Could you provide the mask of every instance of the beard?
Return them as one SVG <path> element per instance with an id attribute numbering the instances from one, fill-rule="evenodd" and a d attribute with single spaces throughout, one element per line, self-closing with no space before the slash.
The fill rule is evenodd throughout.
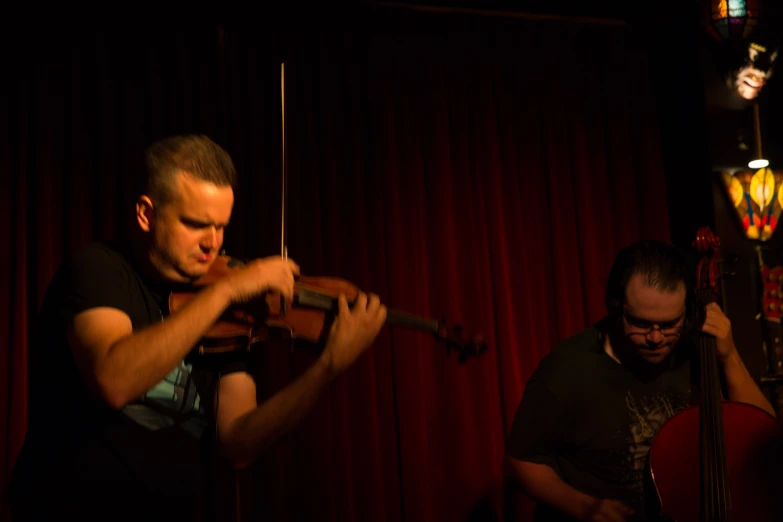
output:
<path id="1" fill-rule="evenodd" d="M 620 328 L 615 328 L 609 333 L 611 346 L 616 356 L 620 359 L 621 363 L 639 378 L 644 381 L 651 380 L 655 378 L 668 368 L 672 354 L 676 348 L 677 342 L 671 341 L 667 339 L 658 346 L 663 347 L 668 347 L 669 351 L 659 359 L 649 356 L 644 356 L 646 344 L 639 344 L 634 342 L 625 332 L 621 325 Z"/>

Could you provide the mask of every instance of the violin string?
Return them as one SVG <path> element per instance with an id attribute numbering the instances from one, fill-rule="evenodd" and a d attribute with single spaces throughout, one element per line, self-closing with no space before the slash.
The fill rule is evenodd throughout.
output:
<path id="1" fill-rule="evenodd" d="M 392 310 L 387 311 L 387 322 L 391 323 L 423 330 L 433 333 L 438 333 L 439 325 L 438 321 L 419 317 L 414 315 Z M 333 310 L 336 308 L 337 297 L 312 291 L 300 286 L 296 303 L 301 306 L 307 306 L 326 311 Z M 353 305 L 353 300 L 350 300 L 349 305 Z"/>
<path id="2" fill-rule="evenodd" d="M 306 289 L 300 288 L 297 299 L 297 303 L 302 306 L 307 306 L 326 311 L 333 309 L 336 301 L 333 297 L 313 292 Z"/>

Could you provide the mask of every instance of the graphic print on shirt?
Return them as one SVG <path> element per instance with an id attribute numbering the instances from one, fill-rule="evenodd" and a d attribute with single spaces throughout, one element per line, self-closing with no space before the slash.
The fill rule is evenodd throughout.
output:
<path id="1" fill-rule="evenodd" d="M 200 397 L 191 376 L 193 370 L 192 365 L 182 362 L 170 372 L 170 373 L 143 396 L 141 400 L 127 405 L 123 408 L 123 412 L 139 424 L 151 430 L 156 430 L 167 427 L 180 422 L 181 418 L 191 412 L 199 412 L 201 408 Z M 199 417 L 194 417 L 190 423 L 186 422 L 182 424 L 183 428 L 194 433 L 198 436 L 203 428 L 203 420 Z"/>
<path id="2" fill-rule="evenodd" d="M 628 446 L 627 463 L 627 478 L 633 489 L 640 496 L 644 494 L 644 474 L 647 456 L 653 439 L 664 423 L 676 413 L 688 405 L 679 394 L 661 392 L 649 397 L 634 397 L 629 390 L 626 396 L 626 402 L 629 418 L 629 431 L 627 439 Z"/>

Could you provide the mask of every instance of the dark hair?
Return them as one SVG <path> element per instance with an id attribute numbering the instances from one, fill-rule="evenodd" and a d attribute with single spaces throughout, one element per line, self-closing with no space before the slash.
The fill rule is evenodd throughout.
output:
<path id="1" fill-rule="evenodd" d="M 222 148 L 208 137 L 203 135 L 169 136 L 153 143 L 145 152 L 144 165 L 146 173 L 146 194 L 156 203 L 160 205 L 167 203 L 173 198 L 173 189 L 174 179 L 177 173 L 183 171 L 199 180 L 211 182 L 219 186 L 235 186 L 236 178 L 236 170 L 230 155 Z"/>
<path id="2" fill-rule="evenodd" d="M 621 250 L 616 257 L 609 274 L 606 287 L 605 303 L 608 314 L 612 319 L 619 319 L 626 299 L 626 288 L 631 278 L 638 274 L 643 274 L 647 285 L 663 291 L 675 291 L 681 282 L 685 285 L 687 298 L 685 303 L 690 307 L 693 285 L 691 279 L 691 263 L 687 254 L 673 245 L 653 240 L 635 242 Z"/>

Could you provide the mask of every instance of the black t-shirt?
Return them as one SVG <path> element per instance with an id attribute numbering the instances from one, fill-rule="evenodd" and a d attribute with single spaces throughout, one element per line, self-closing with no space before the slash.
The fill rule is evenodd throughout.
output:
<path id="1" fill-rule="evenodd" d="M 558 344 L 551 353 L 544 357 L 528 382 L 517 411 L 507 443 L 508 454 L 520 460 L 549 465 L 567 483 L 581 491 L 599 498 L 610 498 L 620 500 L 640 512 L 656 513 L 656 506 L 650 503 L 647 470 L 647 456 L 652 439 L 665 421 L 678 411 L 692 404 L 693 373 L 691 351 L 687 343 L 681 343 L 663 363 L 667 366 L 654 376 L 639 377 L 604 353 L 602 332 L 596 324 Z M 536 510 L 535 521 L 569 521 L 573 519 L 541 503 Z"/>
<path id="2" fill-rule="evenodd" d="M 52 509 L 60 518 L 72 513 L 77 520 L 100 516 L 115 520 L 164 520 L 174 514 L 186 516 L 201 499 L 205 464 L 213 440 L 206 428 L 212 424 L 210 405 L 216 376 L 238 371 L 252 371 L 251 359 L 239 352 L 205 358 L 192 353 L 140 399 L 115 411 L 91 397 L 84 386 L 65 335 L 66 327 L 77 313 L 96 307 L 112 307 L 124 311 L 130 318 L 135 332 L 167 318 L 169 289 L 149 284 L 134 267 L 123 246 L 109 242 L 97 242 L 75 252 L 57 271 L 45 295 L 29 350 L 29 413 L 26 439 L 13 474 L 10 491 L 13 504 L 20 513 L 31 513 L 43 508 Z"/>

